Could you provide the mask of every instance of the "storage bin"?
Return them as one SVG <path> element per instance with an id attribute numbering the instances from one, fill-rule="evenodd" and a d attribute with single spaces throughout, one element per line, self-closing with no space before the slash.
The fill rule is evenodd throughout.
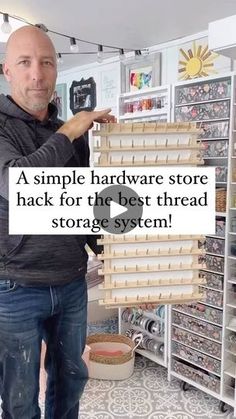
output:
<path id="1" fill-rule="evenodd" d="M 219 358 L 221 358 L 221 344 L 212 341 L 202 337 L 196 334 L 194 334 L 178 328 L 177 327 L 173 327 L 172 332 L 172 337 L 173 339 L 183 343 L 195 349 L 200 349 L 204 352 L 212 356 Z"/>
<path id="2" fill-rule="evenodd" d="M 134 352 L 141 340 L 136 344 L 129 338 L 123 335 L 107 334 L 96 334 L 94 335 L 90 335 L 87 339 L 87 343 L 91 348 L 89 360 L 89 377 L 92 378 L 104 380 L 123 380 L 128 378 L 132 375 L 134 367 Z M 118 353 L 118 350 L 121 354 L 112 356 L 112 354 Z"/>
<path id="3" fill-rule="evenodd" d="M 225 240 L 216 238 L 208 237 L 207 236 L 205 244 L 205 248 L 206 252 L 207 252 L 219 255 L 224 255 L 225 251 Z"/>
<path id="4" fill-rule="evenodd" d="M 173 346 L 173 350 L 174 354 L 178 355 L 185 359 L 198 365 L 204 369 L 206 368 L 208 370 L 213 373 L 220 374 L 221 366 L 221 362 L 218 360 L 202 353 L 196 350 L 190 348 L 179 343 L 174 343 Z"/>
<path id="5" fill-rule="evenodd" d="M 208 253 L 205 257 L 206 268 L 215 272 L 219 273 L 223 273 L 224 271 L 224 258 L 216 256 L 208 255 Z"/>
<path id="6" fill-rule="evenodd" d="M 222 325 L 223 318 L 223 314 L 222 311 L 208 306 L 204 304 L 198 303 L 190 303 L 192 304 L 187 304 L 181 305 L 183 304 L 176 305 L 173 307 L 187 314 L 193 315 L 204 320 L 204 319 L 208 321 L 216 323 L 220 325 Z"/>
<path id="7" fill-rule="evenodd" d="M 221 327 L 216 326 L 194 318 L 178 312 L 174 311 L 173 314 L 173 323 L 187 329 L 191 331 L 215 340 L 220 342 L 222 337 L 222 331 Z"/>
<path id="8" fill-rule="evenodd" d="M 216 212 L 225 212 L 226 210 L 226 189 L 222 188 L 218 188 L 217 190 L 216 188 L 215 202 L 216 200 Z"/>
<path id="9" fill-rule="evenodd" d="M 220 379 L 214 375 L 210 373 L 203 372 L 202 370 L 197 368 L 198 367 L 191 366 L 187 363 L 181 362 L 174 360 L 172 366 L 173 364 L 173 370 L 177 373 L 203 386 L 208 388 L 209 389 L 218 393 L 220 392 Z"/>
<path id="10" fill-rule="evenodd" d="M 206 281 L 206 285 L 212 288 L 218 289 L 219 290 L 223 290 L 223 284 L 224 278 L 222 275 L 214 273 L 204 271 L 200 271 L 199 274 L 200 277 L 205 279 Z"/>
<path id="11" fill-rule="evenodd" d="M 225 235 L 225 220 L 223 219 L 216 219 L 216 235 L 224 237 Z"/>
<path id="12" fill-rule="evenodd" d="M 203 299 L 205 303 L 213 305 L 217 307 L 222 307 L 223 305 L 223 293 L 219 291 L 216 291 L 209 289 L 201 287 L 200 288 L 200 292 L 204 293 L 203 294 Z"/>

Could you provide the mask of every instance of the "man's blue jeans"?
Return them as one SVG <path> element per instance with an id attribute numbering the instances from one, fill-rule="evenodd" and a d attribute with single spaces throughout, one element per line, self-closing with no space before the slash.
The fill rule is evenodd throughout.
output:
<path id="1" fill-rule="evenodd" d="M 47 346 L 45 365 L 48 375 L 45 409 L 45 419 L 78 419 L 79 401 L 87 381 L 88 373 L 86 365 L 81 357 L 85 346 L 87 322 L 87 288 L 85 279 L 79 279 L 65 285 L 48 287 L 33 287 L 21 286 L 10 281 L 0 280 L 0 394 L 2 399 L 3 419 L 40 419 L 40 409 L 38 405 L 40 359 L 41 340 L 45 339 Z"/>

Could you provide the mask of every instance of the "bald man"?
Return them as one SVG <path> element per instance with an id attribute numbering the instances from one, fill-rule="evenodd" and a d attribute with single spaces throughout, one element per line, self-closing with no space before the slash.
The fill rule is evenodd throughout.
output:
<path id="1" fill-rule="evenodd" d="M 87 380 L 87 368 L 81 357 L 84 349 L 86 337 L 87 302 L 87 291 L 85 277 L 87 265 L 86 241 L 96 254 L 98 250 L 94 236 L 21 236 L 8 234 L 8 167 L 84 167 L 89 165 L 89 152 L 86 134 L 94 120 L 105 121 L 113 120 L 109 109 L 98 112 L 81 112 L 65 123 L 57 119 L 57 108 L 50 102 L 55 86 L 57 73 L 55 49 L 49 37 L 40 29 L 29 25 L 15 31 L 10 37 L 7 44 L 5 62 L 3 68 L 4 74 L 10 85 L 10 96 L 0 95 L 0 393 L 2 400 L 3 418 L 12 419 L 40 419 L 40 409 L 38 405 L 40 356 L 42 337 L 47 341 L 46 368 L 48 375 L 45 412 L 45 419 L 77 419 L 80 398 Z"/>

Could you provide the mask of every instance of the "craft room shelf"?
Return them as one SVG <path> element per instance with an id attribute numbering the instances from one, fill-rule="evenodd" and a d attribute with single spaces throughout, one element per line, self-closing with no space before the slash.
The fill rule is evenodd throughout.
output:
<path id="1" fill-rule="evenodd" d="M 216 200 L 220 197 L 221 201 L 216 207 L 216 234 L 207 236 L 205 248 L 206 253 L 202 261 L 206 262 L 206 267 L 201 270 L 201 275 L 207 280 L 207 285 L 201 286 L 205 292 L 205 300 L 181 306 L 173 306 L 171 311 L 172 335 L 169 357 L 172 361 L 169 366 L 169 378 L 177 377 L 212 395 L 217 393 L 217 398 L 235 408 L 235 376 L 231 371 L 236 368 L 236 300 L 234 294 L 236 283 L 236 254 L 230 253 L 235 240 L 236 225 L 232 224 L 236 216 L 234 198 L 236 194 L 236 169 L 235 152 L 236 148 L 235 103 L 235 75 L 231 73 L 217 78 L 210 77 L 179 83 L 173 86 L 173 94 L 174 102 L 172 118 L 175 122 L 194 121 L 203 130 L 198 139 L 204 147 L 201 155 L 206 165 L 216 167 L 216 187 L 226 189 L 225 198 L 221 198 L 220 188 Z M 205 347 L 204 354 L 213 357 L 212 350 L 212 345 L 216 345 L 215 350 L 220 367 L 214 379 L 214 373 L 211 369 L 206 367 L 206 372 L 211 375 L 205 375 L 201 366 L 189 356 L 187 361 L 183 348 L 186 344 L 192 347 L 191 342 L 197 345 L 197 339 L 200 339 L 199 348 Z M 176 332 L 179 344 L 182 338 L 181 357 L 175 353 Z"/>

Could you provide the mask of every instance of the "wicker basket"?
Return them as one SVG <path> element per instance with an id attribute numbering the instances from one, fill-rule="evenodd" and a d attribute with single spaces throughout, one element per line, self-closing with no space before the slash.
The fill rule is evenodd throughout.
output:
<path id="1" fill-rule="evenodd" d="M 87 343 L 91 349 L 89 363 L 89 377 L 91 378 L 113 380 L 121 380 L 126 379 L 132 375 L 134 366 L 134 352 L 137 346 L 131 339 L 123 335 L 111 334 L 96 334 L 88 337 L 87 339 Z M 100 350 L 107 351 L 122 351 L 122 354 L 117 356 L 108 356 L 95 353 Z"/>
<path id="2" fill-rule="evenodd" d="M 217 190 L 216 188 L 216 212 L 225 212 L 226 210 L 226 189 L 222 188 L 218 188 Z"/>

